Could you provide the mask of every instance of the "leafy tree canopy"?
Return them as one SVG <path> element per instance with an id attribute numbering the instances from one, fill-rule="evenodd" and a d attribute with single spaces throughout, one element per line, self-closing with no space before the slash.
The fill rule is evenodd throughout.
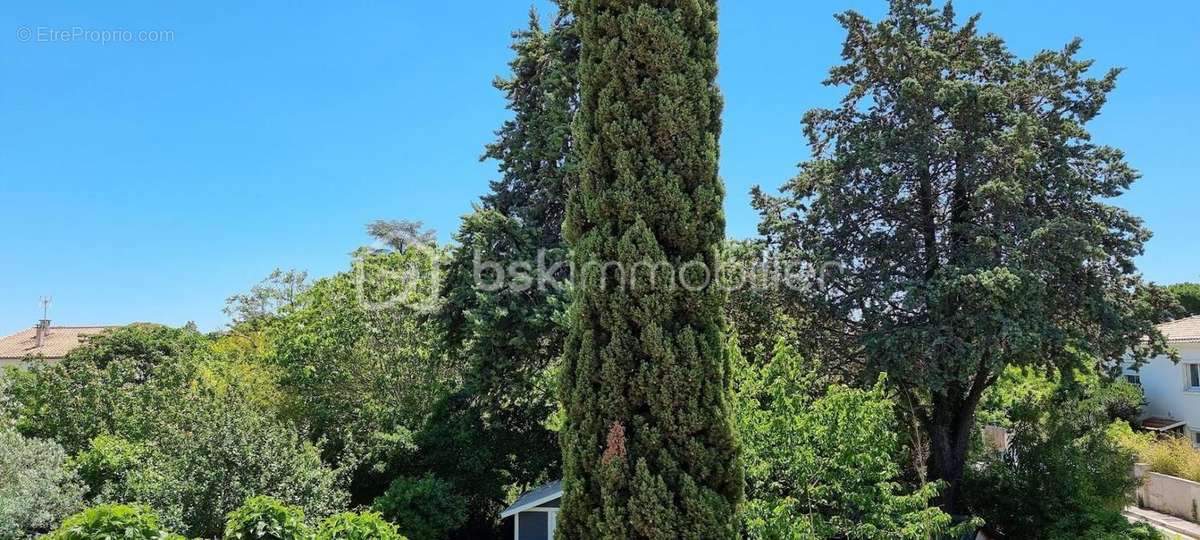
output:
<path id="1" fill-rule="evenodd" d="M 1182 309 L 1180 316 L 1191 316 L 1200 315 L 1200 283 L 1179 283 L 1177 284 L 1169 285 L 1167 289 L 1181 305 Z"/>
<path id="2" fill-rule="evenodd" d="M 741 514 L 749 538 L 778 539 L 858 538 L 873 539 L 907 538 L 921 540 L 951 531 L 951 517 L 930 504 L 939 487 L 938 483 L 908 488 L 901 481 L 901 446 L 894 406 L 882 381 L 866 391 L 826 382 L 815 361 L 805 360 L 782 341 L 778 341 L 766 366 L 754 367 L 735 354 L 735 365 L 738 369 L 736 400 L 738 425 L 747 468 L 747 502 Z"/>
<path id="3" fill-rule="evenodd" d="M 423 426 L 435 403 L 457 381 L 457 367 L 437 354 L 437 329 L 424 321 L 426 313 L 437 303 L 436 266 L 443 255 L 441 248 L 428 246 L 396 252 L 359 251 L 350 270 L 315 282 L 269 329 L 271 352 L 283 398 L 284 415 L 304 428 L 314 440 L 325 440 L 326 460 L 354 470 L 352 490 L 355 503 L 366 504 L 386 489 L 391 468 L 403 463 L 412 446 L 412 434 Z"/>

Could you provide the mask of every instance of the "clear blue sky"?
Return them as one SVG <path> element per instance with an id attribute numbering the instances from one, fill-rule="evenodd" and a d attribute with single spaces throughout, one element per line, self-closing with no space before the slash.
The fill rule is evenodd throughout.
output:
<path id="1" fill-rule="evenodd" d="M 476 159 L 506 114 L 501 95 L 488 84 L 507 67 L 509 31 L 524 24 L 529 0 L 336 2 L 300 7 L 296 2 L 96 2 L 43 0 L 10 3 L 0 15 L 0 101 L 5 125 L 0 134 L 0 335 L 35 323 L 40 294 L 54 295 L 53 320 L 62 324 L 195 321 L 205 330 L 223 326 L 223 298 L 245 289 L 276 267 L 306 268 L 319 277 L 346 267 L 348 252 L 367 241 L 362 226 L 376 217 L 422 219 L 446 240 L 494 175 L 495 166 Z M 1193 158 L 1200 143 L 1200 117 L 1195 102 L 1200 81 L 1200 2 L 1179 0 L 1147 5 L 1125 0 L 976 0 L 957 3 L 960 13 L 983 11 L 982 29 L 1002 35 L 1019 55 L 1060 46 L 1077 34 L 1085 39 L 1084 54 L 1097 59 L 1099 67 L 1128 67 L 1094 131 L 1097 141 L 1121 147 L 1146 178 L 1119 202 L 1144 218 L 1156 235 L 1140 265 L 1147 277 L 1160 282 L 1200 280 L 1200 189 Z M 831 14 L 850 8 L 878 17 L 885 1 L 724 0 L 721 4 L 721 83 L 726 99 L 722 171 L 728 190 L 728 235 L 753 236 L 757 220 L 746 193 L 754 183 L 773 188 L 788 178 L 806 155 L 799 122 L 805 109 L 833 104 L 841 92 L 818 84 L 839 56 L 842 33 Z M 39 42 L 37 32 L 129 29 L 135 42 Z M 137 42 L 137 31 L 172 30 L 171 42 Z"/>

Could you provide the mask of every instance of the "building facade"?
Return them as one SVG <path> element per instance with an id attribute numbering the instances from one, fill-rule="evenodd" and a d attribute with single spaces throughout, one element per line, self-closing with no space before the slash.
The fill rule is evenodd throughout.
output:
<path id="1" fill-rule="evenodd" d="M 1200 315 L 1158 325 L 1169 344 L 1179 352 L 1180 358 L 1177 363 L 1166 357 L 1156 357 L 1137 369 L 1127 368 L 1124 374 L 1127 380 L 1142 387 L 1147 403 L 1143 413 L 1146 426 L 1150 429 L 1180 433 L 1186 435 L 1195 445 L 1200 446 Z"/>

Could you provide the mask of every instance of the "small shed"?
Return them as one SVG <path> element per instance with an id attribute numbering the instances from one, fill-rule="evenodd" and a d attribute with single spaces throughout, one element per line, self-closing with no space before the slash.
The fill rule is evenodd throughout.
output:
<path id="1" fill-rule="evenodd" d="M 561 481 L 555 481 L 530 490 L 523 494 L 511 505 L 501 513 L 502 520 L 512 519 L 513 540 L 553 540 L 562 496 L 562 488 Z"/>

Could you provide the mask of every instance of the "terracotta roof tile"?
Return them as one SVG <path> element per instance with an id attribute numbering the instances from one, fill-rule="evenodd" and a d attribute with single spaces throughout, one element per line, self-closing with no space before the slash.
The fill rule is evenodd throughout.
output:
<path id="1" fill-rule="evenodd" d="M 1200 315 L 1198 315 L 1161 324 L 1156 327 L 1164 334 L 1169 343 L 1200 343 Z"/>
<path id="2" fill-rule="evenodd" d="M 41 347 L 36 347 L 36 327 L 32 327 L 10 335 L 0 338 L 0 359 L 21 359 L 27 356 L 41 356 L 45 358 L 54 359 L 62 358 L 81 343 L 85 337 L 101 333 L 117 326 L 50 326 Z"/>

